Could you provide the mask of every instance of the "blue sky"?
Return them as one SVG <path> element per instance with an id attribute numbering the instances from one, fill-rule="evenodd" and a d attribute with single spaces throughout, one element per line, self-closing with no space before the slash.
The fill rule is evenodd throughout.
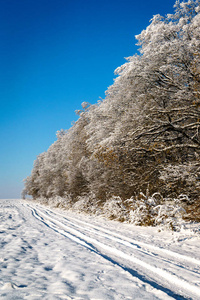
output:
<path id="1" fill-rule="evenodd" d="M 81 108 L 81 104 L 84 100 L 95 104 L 100 97 L 104 98 L 104 92 L 113 82 L 114 70 L 125 62 L 124 58 L 133 55 L 137 50 L 134 36 L 147 27 L 152 16 L 158 13 L 162 15 L 173 12 L 174 0 L 161 1 L 151 0 L 136 1 L 132 0 L 8 0 L 0 0 L 0 142 L 0 198 L 19 198 L 23 185 L 23 181 L 31 172 L 34 160 L 42 152 L 46 151 L 51 144 L 56 140 L 56 131 L 62 129 L 68 129 L 77 118 L 74 111 Z"/>

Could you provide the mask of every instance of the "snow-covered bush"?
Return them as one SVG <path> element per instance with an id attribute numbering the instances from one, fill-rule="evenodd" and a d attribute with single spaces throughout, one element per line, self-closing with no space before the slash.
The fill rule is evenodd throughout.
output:
<path id="1" fill-rule="evenodd" d="M 146 226 L 150 225 L 154 225 L 154 223 L 155 213 L 154 208 L 162 203 L 163 199 L 160 194 L 156 193 L 151 196 L 153 197 L 146 196 L 145 194 L 141 193 L 137 197 L 126 200 L 126 202 L 129 206 L 130 210 L 129 222 L 133 223 L 136 225 L 142 225 Z"/>
<path id="2" fill-rule="evenodd" d="M 183 219 L 183 215 L 185 212 L 184 208 L 181 205 L 181 199 L 184 197 L 181 195 L 180 199 L 175 200 L 173 199 L 165 199 L 158 193 L 153 194 L 151 197 L 145 196 L 142 192 L 135 200 L 135 202 L 133 198 L 131 199 L 132 203 L 130 212 L 129 221 L 130 222 L 136 225 L 150 226 L 163 225 L 168 227 L 176 231 L 179 225 L 179 221 Z M 130 204 L 130 199 L 129 202 Z"/>
<path id="3" fill-rule="evenodd" d="M 98 215 L 102 213 L 100 206 L 99 208 L 98 202 L 96 199 L 94 194 L 92 193 L 88 194 L 90 195 L 80 196 L 76 199 L 79 199 L 73 204 L 72 209 L 75 211 L 80 212 L 84 212 L 90 214 Z"/>
<path id="4" fill-rule="evenodd" d="M 122 201 L 122 199 L 118 196 L 113 196 L 113 197 L 107 200 L 104 204 L 102 208 L 103 214 L 106 217 L 110 219 L 114 219 L 122 222 L 127 220 L 127 210 Z"/>
<path id="5" fill-rule="evenodd" d="M 155 208 L 154 206 L 154 225 L 164 225 L 173 230 L 177 230 L 179 229 L 180 221 L 182 221 L 183 217 L 183 214 L 185 214 L 185 212 L 184 208 L 176 204 L 174 206 L 174 202 L 172 200 L 171 202 L 156 206 Z"/>
<path id="6" fill-rule="evenodd" d="M 70 208 L 71 206 L 71 204 L 69 203 L 71 203 L 69 198 L 65 198 L 58 196 L 53 197 L 49 198 L 48 202 L 50 206 L 54 207 L 65 208 Z"/>

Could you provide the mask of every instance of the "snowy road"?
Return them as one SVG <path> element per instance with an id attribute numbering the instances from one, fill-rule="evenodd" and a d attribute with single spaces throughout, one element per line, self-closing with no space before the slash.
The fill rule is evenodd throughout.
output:
<path id="1" fill-rule="evenodd" d="M 173 233 L 165 231 L 160 232 L 155 228 L 143 228 L 97 218 L 80 215 L 70 212 L 52 209 L 30 202 L 15 200 L 0 200 L 0 299 L 89 299 L 93 300 L 110 299 L 200 299 L 200 240 L 198 236 L 190 232 L 184 230 L 180 233 Z"/>

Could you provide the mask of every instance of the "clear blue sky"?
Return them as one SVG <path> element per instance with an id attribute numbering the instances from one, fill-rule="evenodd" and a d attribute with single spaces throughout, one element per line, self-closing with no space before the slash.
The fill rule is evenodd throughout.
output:
<path id="1" fill-rule="evenodd" d="M 56 140 L 56 131 L 62 129 L 68 129 L 76 118 L 74 111 L 80 109 L 82 101 L 87 101 L 91 103 L 96 103 L 100 97 L 104 98 L 104 93 L 109 85 L 113 84 L 114 70 L 125 62 L 124 58 L 134 54 L 137 50 L 134 36 L 147 27 L 152 16 L 158 13 L 162 15 L 173 12 L 174 0 L 161 1 L 155 0 L 143 0 L 139 1 L 129 0 L 0 0 L 0 198 L 19 198 L 23 185 L 23 181 L 31 172 L 34 160 L 42 152 L 46 151 L 51 144 Z"/>

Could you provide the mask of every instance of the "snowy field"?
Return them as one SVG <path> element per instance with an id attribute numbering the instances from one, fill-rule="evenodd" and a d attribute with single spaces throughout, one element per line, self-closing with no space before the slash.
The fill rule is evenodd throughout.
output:
<path id="1" fill-rule="evenodd" d="M 74 299 L 78 300 L 85 299 L 95 300 L 120 299 L 200 299 L 200 242 L 199 233 L 188 227 L 183 229 L 178 234 L 156 228 L 144 228 L 102 219 L 49 208 L 29 201 L 15 200 L 0 200 L 0 299 Z M 196 229 L 200 230 L 197 224 Z"/>

